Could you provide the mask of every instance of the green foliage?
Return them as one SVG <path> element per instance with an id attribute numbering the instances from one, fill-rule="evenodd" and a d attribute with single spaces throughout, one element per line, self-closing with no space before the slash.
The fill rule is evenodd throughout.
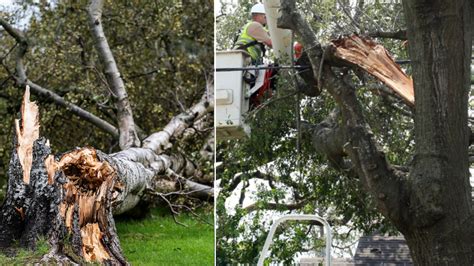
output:
<path id="1" fill-rule="evenodd" d="M 346 246 L 354 241 L 361 234 L 377 231 L 394 233 L 394 227 L 380 214 L 375 210 L 373 199 L 363 191 L 359 181 L 345 173 L 336 171 L 329 166 L 326 158 L 316 153 L 311 142 L 311 136 L 302 135 L 300 151 L 297 150 L 298 134 L 296 127 L 296 96 L 287 96 L 295 92 L 292 79 L 282 73 L 276 95 L 267 102 L 264 108 L 252 112 L 246 117 L 251 129 L 251 135 L 244 139 L 223 141 L 218 139 L 216 160 L 223 163 L 222 171 L 217 172 L 220 189 L 216 204 L 217 224 L 217 261 L 219 265 L 231 263 L 256 263 L 273 218 L 290 213 L 318 214 L 329 220 L 335 232 L 333 244 Z M 346 81 L 352 83 L 358 88 L 357 93 L 367 119 L 376 139 L 392 164 L 408 165 L 410 161 L 409 155 L 413 148 L 413 121 L 402 104 L 373 89 L 378 82 L 371 79 L 360 79 L 355 77 Z M 355 31 L 361 33 L 378 30 L 385 31 L 396 31 L 404 26 L 400 4 L 382 5 L 366 5 L 359 16 L 358 29 L 337 1 L 320 0 L 316 1 L 298 1 L 298 6 L 315 30 L 321 43 L 325 45 L 332 39 Z M 289 264 L 294 263 L 295 254 L 307 250 L 321 250 L 323 242 L 314 239 L 308 224 L 290 224 L 276 234 L 270 261 L 276 260 Z M 321 122 L 336 106 L 331 96 L 324 92 L 316 98 L 302 97 L 298 107 L 304 121 L 313 124 Z M 228 48 L 229 35 L 235 25 L 238 16 L 244 15 L 245 6 L 217 20 L 217 48 Z M 398 58 L 407 58 L 406 48 L 397 41 L 379 41 Z M 349 1 L 339 1 L 354 14 L 358 9 L 349 6 Z M 244 198 L 255 204 L 249 209 L 244 202 Z M 300 203 L 297 207 L 288 207 L 283 203 Z M 348 69 L 341 69 L 348 76 L 355 76 Z M 238 188 L 232 185 L 241 178 Z M 256 170 L 266 174 L 262 175 L 255 174 Z"/>
<path id="2" fill-rule="evenodd" d="M 183 214 L 176 217 L 177 221 L 188 226 L 187 228 L 175 222 L 168 210 L 162 209 L 153 209 L 150 216 L 142 220 L 124 220 L 118 219 L 116 223 L 118 234 L 120 238 L 120 242 L 126 258 L 133 265 L 212 265 L 214 260 L 214 231 L 212 210 L 201 209 L 196 213 L 211 224 L 205 223 L 188 214 Z"/>
<path id="3" fill-rule="evenodd" d="M 237 6 L 234 6 L 227 1 L 222 0 L 218 0 L 221 5 L 221 10 L 217 10 L 216 25 L 216 50 L 226 50 L 231 49 L 234 41 L 238 35 L 241 29 L 250 18 L 250 12 L 251 8 L 254 4 L 254 1 L 248 0 L 240 0 Z"/>

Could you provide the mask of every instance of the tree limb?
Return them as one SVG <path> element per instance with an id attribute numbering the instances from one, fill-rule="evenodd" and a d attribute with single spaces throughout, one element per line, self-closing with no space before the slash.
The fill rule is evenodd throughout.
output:
<path id="1" fill-rule="evenodd" d="M 151 135 L 143 141 L 143 148 L 149 149 L 153 151 L 158 154 L 162 152 L 170 147 L 170 138 L 177 138 L 183 134 L 186 128 L 190 127 L 193 123 L 201 118 L 208 113 L 213 111 L 214 105 L 214 100 L 213 90 L 214 86 L 211 80 L 207 87 L 208 92 L 204 94 L 199 102 L 189 109 L 175 117 L 159 132 L 155 133 Z"/>
<path id="2" fill-rule="evenodd" d="M 153 134 L 143 141 L 143 148 L 132 148 L 110 155 L 112 159 L 123 176 L 127 176 L 132 168 L 136 172 L 132 174 L 132 179 L 126 183 L 131 185 L 122 188 L 129 193 L 122 193 L 123 197 L 118 200 L 120 207 L 113 211 L 115 213 L 122 213 L 134 207 L 138 202 L 146 187 L 156 188 L 160 185 L 154 177 L 166 174 L 169 169 L 185 177 L 196 175 L 196 170 L 195 165 L 187 160 L 183 156 L 169 155 L 162 154 L 165 150 L 171 148 L 170 139 L 179 137 L 183 132 L 197 120 L 208 113 L 213 111 L 213 106 L 214 100 L 213 95 L 206 92 L 198 103 L 193 106 L 187 111 L 176 116 L 166 125 L 162 131 Z M 209 82 L 207 91 L 213 91 L 213 84 Z M 194 184 L 187 182 L 189 186 L 194 186 Z"/>
<path id="3" fill-rule="evenodd" d="M 17 29 L 16 29 L 9 24 L 5 19 L 1 18 L 0 19 L 0 23 L 7 32 L 10 35 L 19 43 L 27 42 L 27 41 L 22 32 Z"/>
<path id="4" fill-rule="evenodd" d="M 366 34 L 371 37 L 386 38 L 396 39 L 401 40 L 407 40 L 406 31 L 407 30 L 397 30 L 399 31 L 391 32 L 387 32 L 377 31 Z"/>
<path id="5" fill-rule="evenodd" d="M 357 67 L 364 69 L 368 73 L 374 76 L 379 80 L 391 88 L 405 100 L 409 106 L 414 106 L 414 96 L 413 81 L 395 62 L 387 50 L 381 45 L 376 43 L 372 40 L 367 38 L 362 38 L 355 34 L 332 41 L 330 46 L 334 56 L 352 64 Z"/>
<path id="6" fill-rule="evenodd" d="M 140 147 L 140 142 L 135 127 L 132 110 L 130 105 L 125 87 L 119 71 L 103 30 L 101 18 L 103 5 L 103 0 L 91 0 L 88 10 L 89 19 L 89 23 L 95 45 L 99 55 L 99 58 L 105 68 L 105 73 L 107 81 L 113 92 L 113 96 L 116 100 L 116 104 L 118 111 L 118 122 L 120 135 L 119 140 L 119 145 L 122 150 L 132 147 Z"/>
<path id="7" fill-rule="evenodd" d="M 40 86 L 36 84 L 29 80 L 28 79 L 26 84 L 30 86 L 31 90 L 37 95 L 53 100 L 57 105 L 65 107 L 68 110 L 79 117 L 91 123 L 109 134 L 115 138 L 119 138 L 118 130 L 112 125 L 106 121 L 101 119 L 93 114 L 84 110 L 76 105 L 66 101 L 60 96 L 55 93 Z"/>
<path id="8" fill-rule="evenodd" d="M 343 130 L 346 138 L 349 141 L 344 145 L 359 176 L 366 190 L 373 195 L 380 211 L 396 223 L 400 222 L 404 218 L 403 212 L 405 211 L 401 204 L 404 200 L 404 196 L 402 188 L 404 181 L 393 171 L 384 154 L 378 149 L 363 115 L 362 110 L 355 94 L 355 89 L 346 83 L 339 77 L 337 77 L 330 67 L 326 65 L 323 70 L 323 77 L 324 83 L 329 92 L 334 98 L 341 109 Z M 283 22 L 284 26 L 293 30 L 301 37 L 304 47 L 308 47 L 314 51 L 310 55 L 310 59 L 313 70 L 318 68 L 323 52 L 312 29 L 296 10 L 294 1 L 284 1 L 282 4 L 282 16 L 279 21 Z"/>
<path id="9" fill-rule="evenodd" d="M 17 84 L 21 87 L 28 85 L 31 89 L 31 92 L 36 95 L 44 97 L 51 100 L 58 105 L 66 108 L 67 110 L 111 135 L 115 138 L 119 136 L 118 131 L 113 125 L 76 105 L 68 102 L 62 97 L 52 91 L 45 88 L 29 80 L 26 74 L 23 62 L 23 58 L 28 48 L 28 43 L 27 39 L 22 32 L 14 28 L 4 20 L 0 18 L 0 23 L 15 40 L 20 44 L 18 48 L 19 49 L 16 61 L 17 76 L 13 76 Z"/>
<path id="10" fill-rule="evenodd" d="M 243 209 L 247 211 L 249 213 L 258 210 L 287 210 L 289 211 L 299 209 L 305 206 L 310 200 L 303 200 L 303 201 L 296 203 L 291 203 L 287 204 L 281 203 L 268 202 L 263 204 L 261 207 L 259 203 L 256 203 L 258 202 L 249 205 L 244 208 Z"/>

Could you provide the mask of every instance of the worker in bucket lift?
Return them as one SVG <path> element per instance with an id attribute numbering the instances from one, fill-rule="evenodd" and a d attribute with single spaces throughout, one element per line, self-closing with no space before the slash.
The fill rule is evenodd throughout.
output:
<path id="1" fill-rule="evenodd" d="M 276 88 L 277 79 L 278 75 L 278 64 L 268 65 L 276 68 L 271 68 L 266 70 L 264 74 L 264 80 L 263 84 L 259 87 L 257 91 L 251 95 L 250 100 L 250 110 L 254 109 L 260 105 L 267 99 L 271 97 Z M 299 42 L 295 42 L 293 46 L 294 56 L 293 60 L 296 61 L 301 57 L 303 51 L 303 47 Z M 256 81 L 248 77 L 249 76 L 244 75 L 244 80 L 252 85 L 250 86 L 253 87 Z"/>
<path id="2" fill-rule="evenodd" d="M 267 22 L 265 12 L 264 5 L 260 3 L 254 5 L 251 9 L 251 21 L 246 24 L 242 29 L 234 46 L 234 49 L 240 50 L 244 50 L 249 53 L 253 64 L 259 64 L 263 63 L 263 57 L 265 53 L 265 45 L 272 48 L 272 42 L 270 37 L 265 27 Z"/>

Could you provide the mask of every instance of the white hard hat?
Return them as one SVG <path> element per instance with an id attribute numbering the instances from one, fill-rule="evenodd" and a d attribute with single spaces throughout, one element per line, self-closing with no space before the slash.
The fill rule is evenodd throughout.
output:
<path id="1" fill-rule="evenodd" d="M 256 4 L 251 8 L 251 12 L 249 13 L 253 14 L 256 13 L 265 14 L 265 12 L 264 5 L 262 3 L 258 3 Z"/>

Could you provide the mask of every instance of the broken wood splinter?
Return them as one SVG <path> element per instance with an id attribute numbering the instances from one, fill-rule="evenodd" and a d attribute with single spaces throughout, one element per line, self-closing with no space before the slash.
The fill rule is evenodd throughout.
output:
<path id="1" fill-rule="evenodd" d="M 32 165 L 33 157 L 33 145 L 35 141 L 39 138 L 39 112 L 38 107 L 35 102 L 30 102 L 30 90 L 29 86 L 26 86 L 25 92 L 22 103 L 21 110 L 21 119 L 15 119 L 15 125 L 17 140 L 17 152 L 19 159 L 21 165 L 23 170 L 23 179 L 24 183 L 29 184 L 30 180 L 30 173 Z"/>
<path id="2" fill-rule="evenodd" d="M 341 59 L 357 66 L 361 68 L 378 79 L 389 87 L 403 99 L 408 105 L 413 106 L 415 101 L 414 94 L 413 80 L 408 76 L 405 73 L 395 61 L 386 49 L 381 45 L 376 43 L 372 40 L 367 38 L 362 38 L 355 34 L 332 41 L 332 44 L 335 56 Z"/>

